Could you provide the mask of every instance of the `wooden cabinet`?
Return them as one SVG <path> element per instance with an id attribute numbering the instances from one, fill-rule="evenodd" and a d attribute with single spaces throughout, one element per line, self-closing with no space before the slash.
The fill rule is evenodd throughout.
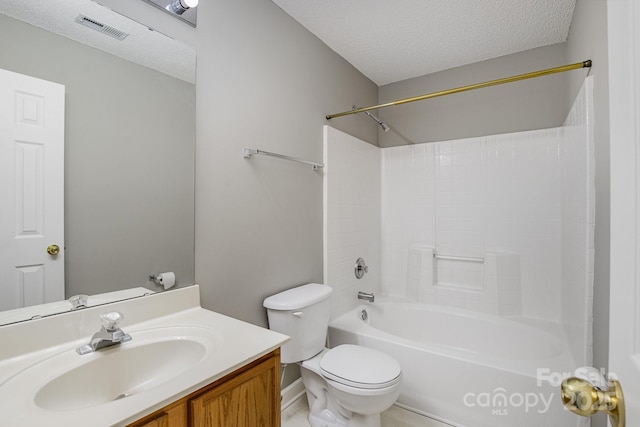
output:
<path id="1" fill-rule="evenodd" d="M 186 402 L 180 401 L 170 405 L 130 425 L 132 426 L 141 427 L 184 427 L 188 426 L 187 407 Z"/>
<path id="2" fill-rule="evenodd" d="M 273 352 L 241 368 L 205 387 L 129 425 L 128 427 L 280 427 L 280 349 Z"/>

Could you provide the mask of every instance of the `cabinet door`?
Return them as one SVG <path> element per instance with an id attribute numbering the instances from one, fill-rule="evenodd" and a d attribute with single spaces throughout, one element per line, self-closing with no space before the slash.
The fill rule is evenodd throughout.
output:
<path id="1" fill-rule="evenodd" d="M 179 401 L 160 410 L 128 426 L 129 427 L 187 427 L 187 406 L 185 401 Z"/>
<path id="2" fill-rule="evenodd" d="M 278 354 L 233 377 L 207 392 L 195 398 L 190 400 L 190 404 L 193 427 L 280 427 L 280 421 L 280 370 Z"/>
<path id="3" fill-rule="evenodd" d="M 169 422 L 168 415 L 167 413 L 163 413 L 158 417 L 139 426 L 142 427 L 170 427 Z"/>

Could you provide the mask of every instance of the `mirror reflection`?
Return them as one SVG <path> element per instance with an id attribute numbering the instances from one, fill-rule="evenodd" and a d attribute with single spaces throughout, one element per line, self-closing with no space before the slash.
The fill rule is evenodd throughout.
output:
<path id="1" fill-rule="evenodd" d="M 133 288 L 160 292 L 165 289 L 148 277 L 166 272 L 174 272 L 177 288 L 194 283 L 194 160 L 195 138 L 195 51 L 88 0 L 58 1 L 18 0 L 0 3 L 0 68 L 14 75 L 46 81 L 63 87 L 63 155 L 58 163 L 36 176 L 30 196 L 36 206 L 44 200 L 38 189 L 47 190 L 56 175 L 56 169 L 63 172 L 63 236 L 55 241 L 46 240 L 51 227 L 32 226 L 30 241 L 37 235 L 46 236 L 36 250 L 44 261 L 64 264 L 61 296 L 66 299 L 79 294 L 93 295 Z M 40 261 L 16 261 L 12 255 L 10 261 L 0 268 L 0 310 L 4 311 L 39 302 L 51 303 L 48 272 L 55 268 L 39 267 Z M 15 230 L 19 210 L 13 203 L 0 218 L 0 247 L 14 255 L 5 230 Z M 125 32 L 129 36 L 119 40 L 76 23 L 79 14 Z M 42 113 L 33 97 L 26 96 L 20 107 L 26 118 Z M 27 139 L 0 134 L 0 144 L 18 153 L 17 144 L 30 144 Z M 16 167 L 12 176 L 3 178 L 2 191 L 15 191 Z M 46 249 L 53 244 L 60 247 L 60 253 L 54 256 Z M 16 101 L 4 101 L 2 108 L 18 108 Z M 49 23 L 58 34 L 45 30 L 43 22 Z M 37 314 L 37 307 L 30 307 L 29 318 Z M 130 298 L 129 292 L 114 297 Z M 0 315 L 0 324 L 10 322 Z M 48 225 L 46 212 L 41 222 Z M 47 98 L 41 104 L 49 106 Z M 72 8 L 64 12 L 58 8 Z"/>

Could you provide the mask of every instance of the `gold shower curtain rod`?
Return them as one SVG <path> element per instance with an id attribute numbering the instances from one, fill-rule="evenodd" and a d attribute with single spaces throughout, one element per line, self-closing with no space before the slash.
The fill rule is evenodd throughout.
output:
<path id="1" fill-rule="evenodd" d="M 349 110 L 340 113 L 332 114 L 326 116 L 327 120 L 343 116 L 360 113 L 372 110 L 405 104 L 413 102 L 477 89 L 534 78 L 573 70 L 583 68 L 589 68 L 593 65 L 591 60 L 587 60 L 582 62 L 528 73 L 489 81 L 436 92 L 377 105 Z"/>

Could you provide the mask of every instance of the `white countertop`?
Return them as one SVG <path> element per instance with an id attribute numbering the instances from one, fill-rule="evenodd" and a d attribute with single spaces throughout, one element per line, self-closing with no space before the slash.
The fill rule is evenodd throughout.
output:
<path id="1" fill-rule="evenodd" d="M 0 327 L 0 398 L 1 424 L 5 427 L 110 426 L 124 426 L 173 402 L 278 348 L 288 340 L 286 336 L 200 307 L 198 286 L 185 288 L 103 306 L 85 309 L 33 321 Z M 35 405 L 33 397 L 43 385 L 60 374 L 60 370 L 41 376 L 36 367 L 38 363 L 56 357 L 75 361 L 74 349 L 88 342 L 92 334 L 100 328 L 99 313 L 116 310 L 125 315 L 121 328 L 133 337 L 132 341 L 88 355 L 76 357 L 91 359 L 136 343 L 136 334 L 142 337 L 150 331 L 177 330 L 182 327 L 197 328 L 210 336 L 212 357 L 208 357 L 176 377 L 147 391 L 100 405 L 74 410 L 48 410 Z M 40 377 L 35 380 L 34 372 Z M 160 359 L 164 354 L 156 354 Z"/>

